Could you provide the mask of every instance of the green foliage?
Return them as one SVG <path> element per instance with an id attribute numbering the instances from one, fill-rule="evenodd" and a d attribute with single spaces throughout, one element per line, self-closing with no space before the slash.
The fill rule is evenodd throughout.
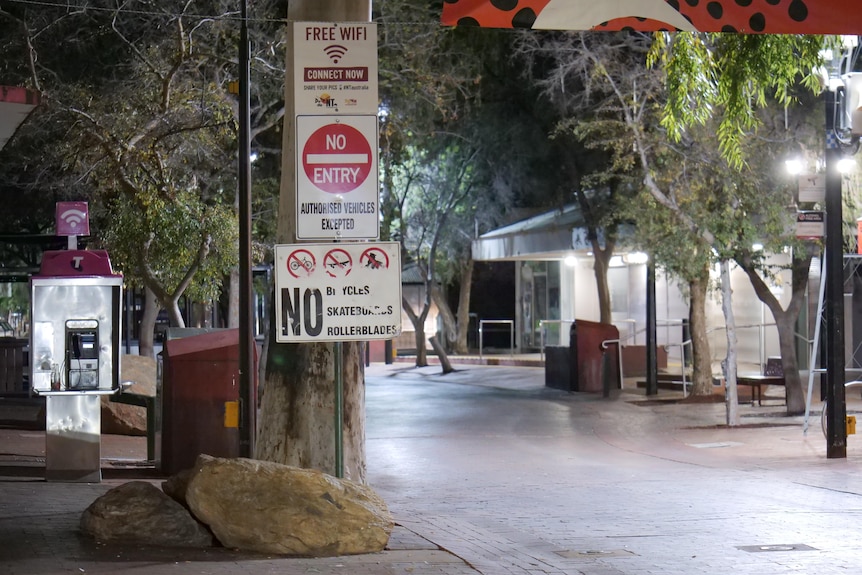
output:
<path id="1" fill-rule="evenodd" d="M 821 89 L 815 70 L 824 63 L 820 52 L 836 40 L 812 35 L 706 34 L 680 32 L 676 33 L 657 33 L 647 60 L 648 65 L 657 67 L 665 73 L 667 93 L 661 125 L 666 129 L 671 141 L 679 141 L 688 126 L 705 125 L 712 117 L 721 116 L 716 131 L 722 155 L 733 168 L 741 168 L 745 162 L 743 139 L 761 125 L 756 111 L 769 105 L 788 106 L 797 101 L 799 87 L 815 92 Z"/>
<path id="2" fill-rule="evenodd" d="M 111 216 L 106 222 L 104 237 L 111 250 L 113 264 L 133 283 L 143 283 L 144 268 L 152 269 L 167 293 L 174 293 L 184 278 L 186 272 L 194 263 L 202 244 L 209 244 L 209 254 L 195 274 L 195 280 L 185 294 L 196 301 L 206 301 L 219 295 L 223 273 L 237 264 L 237 250 L 238 230 L 235 216 L 228 206 L 203 204 L 196 190 L 181 190 L 173 201 L 167 202 L 159 195 L 141 190 L 132 203 L 120 195 L 107 203 Z"/>
<path id="3" fill-rule="evenodd" d="M 29 311 L 29 296 L 28 285 L 25 283 L 15 283 L 4 286 L 4 291 L 6 291 L 6 295 L 0 296 L 0 318 L 9 320 L 12 315 L 26 316 Z"/>
<path id="4" fill-rule="evenodd" d="M 791 180 L 779 176 L 783 155 L 807 146 L 816 146 L 817 134 L 811 115 L 817 116 L 810 88 L 822 38 L 758 38 L 729 35 L 606 33 L 525 33 L 518 51 L 527 60 L 527 72 L 543 89 L 543 95 L 561 110 L 554 137 L 575 136 L 587 149 L 606 153 L 580 181 L 601 196 L 603 187 L 615 188 L 620 196 L 604 195 L 607 212 L 595 212 L 588 221 L 599 225 L 619 221 L 636 223 L 634 246 L 652 253 L 657 262 L 686 280 L 703 273 L 704 265 L 717 253 L 729 257 L 759 241 L 778 252 L 794 239 L 787 237 L 788 206 L 792 204 Z"/>
<path id="5" fill-rule="evenodd" d="M 540 153 L 548 148 L 547 131 L 533 115 L 536 104 L 532 87 L 522 81 L 507 54 L 514 35 L 511 31 L 440 28 L 438 9 L 418 0 L 388 0 L 374 4 L 374 19 L 378 24 L 381 107 L 384 111 L 380 121 L 380 174 L 384 238 L 401 241 L 409 261 L 416 261 L 444 282 L 457 282 L 463 264 L 470 259 L 470 243 L 477 228 L 484 231 L 497 226 L 508 209 L 547 188 L 537 181 L 549 174 Z"/>
<path id="6" fill-rule="evenodd" d="M 237 264 L 237 223 L 233 208 L 236 186 L 237 103 L 226 87 L 236 76 L 236 59 L 239 30 L 236 4 L 228 0 L 205 0 L 171 5 L 135 0 L 120 5 L 102 0 L 86 0 L 73 7 L 6 3 L 0 6 L 0 63 L 7 82 L 34 87 L 44 96 L 35 118 L 23 128 L 16 143 L 19 178 L 0 178 L 8 186 L 26 192 L 54 192 L 44 216 L 45 226 L 51 225 L 54 199 L 89 200 L 96 243 L 108 250 L 129 281 L 158 280 L 160 297 L 180 297 L 187 275 L 195 274 L 186 294 L 196 300 L 216 296 L 224 274 Z M 261 0 L 252 7 L 251 35 L 253 39 L 252 134 L 264 139 L 280 117 L 283 80 L 283 56 L 273 49 L 280 42 L 285 6 L 277 0 Z M 269 223 L 263 222 L 257 228 L 266 235 Z"/>

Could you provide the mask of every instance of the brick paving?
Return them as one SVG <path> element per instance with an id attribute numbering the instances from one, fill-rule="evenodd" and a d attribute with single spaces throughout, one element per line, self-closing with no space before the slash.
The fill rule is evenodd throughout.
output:
<path id="1" fill-rule="evenodd" d="M 49 575 L 57 573 L 230 574 L 345 574 L 624 575 L 681 574 L 822 575 L 854 573 L 862 562 L 862 452 L 856 436 L 849 437 L 847 460 L 825 460 L 825 441 L 816 425 L 803 437 L 800 418 L 781 417 L 782 406 L 741 406 L 744 426 L 733 430 L 723 427 L 724 405 L 646 402 L 634 392 L 617 393 L 610 399 L 545 389 L 540 368 L 472 367 L 443 378 L 437 368 L 410 369 L 402 366 L 373 366 L 367 371 L 369 483 L 385 498 L 398 524 L 385 553 L 323 559 L 270 557 L 222 549 L 186 550 L 95 544 L 77 531 L 81 511 L 98 496 L 126 479 L 153 476 L 126 464 L 134 453 L 145 453 L 143 438 L 103 437 L 103 457 L 113 460 L 100 484 L 47 483 L 38 477 L 45 443 L 38 430 L 0 429 L 0 575 Z M 848 398 L 850 410 L 862 408 L 859 398 Z"/>

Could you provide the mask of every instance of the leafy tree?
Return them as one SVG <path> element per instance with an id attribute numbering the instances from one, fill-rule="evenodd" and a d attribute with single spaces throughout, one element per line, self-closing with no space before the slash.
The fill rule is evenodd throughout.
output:
<path id="1" fill-rule="evenodd" d="M 672 141 L 678 141 L 690 125 L 704 125 L 718 117 L 717 137 L 722 155 L 734 169 L 744 165 L 743 140 L 763 124 L 757 110 L 776 102 L 781 109 L 797 102 L 799 84 L 815 94 L 822 89 L 816 71 L 823 65 L 822 50 L 835 45 L 836 40 L 816 35 L 793 35 L 657 33 L 647 62 L 650 66 L 657 65 L 666 75 L 667 94 L 661 122 Z"/>
<path id="2" fill-rule="evenodd" d="M 617 244 L 620 227 L 627 223 L 623 208 L 639 188 L 640 168 L 631 152 L 632 139 L 621 117 L 621 106 L 614 93 L 605 87 L 596 72 L 593 61 L 584 55 L 589 51 L 601 51 L 610 56 L 602 59 L 609 72 L 629 86 L 627 104 L 632 106 L 639 118 L 649 114 L 648 102 L 638 99 L 639 93 L 653 86 L 653 82 L 638 83 L 643 79 L 648 80 L 643 64 L 647 46 L 639 35 L 594 36 L 532 31 L 519 35 L 515 51 L 526 64 L 523 75 L 541 90 L 542 101 L 551 104 L 553 122 L 548 131 L 553 139 L 552 157 L 561 177 L 556 184 L 566 201 L 577 200 L 594 256 L 594 269 L 598 293 L 600 322 L 611 323 L 611 305 L 608 278 L 609 263 Z"/>
<path id="3" fill-rule="evenodd" d="M 440 310 L 447 345 L 459 353 L 467 352 L 470 291 L 472 276 L 471 240 L 476 231 L 484 232 L 511 218 L 513 207 L 546 207 L 549 201 L 559 205 L 564 176 L 547 168 L 554 145 L 546 136 L 552 126 L 547 105 L 539 101 L 532 83 L 524 82 L 519 71 L 520 63 L 510 57 L 516 36 L 509 31 L 474 29 L 467 30 L 439 28 L 436 23 L 440 13 L 415 0 L 387 0 L 376 7 L 381 25 L 381 95 L 386 113 L 381 120 L 381 163 L 384 213 L 391 225 L 384 225 L 384 232 L 391 230 L 393 239 L 407 240 L 409 257 L 420 258 L 414 248 L 418 237 L 436 237 L 430 229 L 421 225 L 417 209 L 438 204 L 434 202 L 420 205 L 403 201 L 410 197 L 404 183 L 416 184 L 416 177 L 439 180 L 445 172 L 459 178 L 464 174 L 461 162 L 470 157 L 470 193 L 445 217 L 446 226 L 437 237 L 435 260 L 423 263 L 434 267 L 431 295 Z M 458 287 L 458 309 L 453 313 L 443 292 L 450 286 Z M 453 183 L 435 187 L 439 194 L 445 197 Z"/>
<path id="4" fill-rule="evenodd" d="M 670 269 L 694 279 L 686 270 L 702 273 L 713 249 L 726 259 L 741 255 L 761 233 L 772 231 L 775 243 L 788 239 L 776 232 L 786 221 L 787 194 L 762 194 L 761 189 L 782 189 L 763 175 L 773 172 L 763 168 L 774 160 L 761 152 L 769 146 L 761 146 L 756 170 L 743 160 L 753 158 L 755 128 L 762 126 L 764 115 L 757 113 L 758 105 L 764 106 L 773 94 L 781 104 L 793 101 L 797 84 L 789 84 L 809 65 L 820 60 L 813 48 L 821 45 L 810 39 L 762 39 L 728 40 L 725 35 L 659 35 L 660 42 L 641 34 L 600 35 L 584 33 L 552 35 L 556 42 L 565 39 L 569 48 L 548 68 L 546 84 L 564 90 L 566 77 L 574 76 L 592 100 L 605 105 L 589 108 L 572 121 L 581 133 L 614 134 L 614 126 L 625 125 L 625 137 L 606 137 L 604 145 L 618 163 L 642 172 L 644 187 L 651 199 L 637 205 L 656 206 L 666 212 L 643 227 L 654 235 L 656 223 L 672 224 L 659 237 L 671 239 L 670 246 L 701 246 L 695 251 L 665 251 Z M 798 410 L 798 379 L 794 354 L 782 348 L 782 356 L 789 355 L 785 367 L 789 379 L 788 412 Z M 751 71 L 752 59 L 758 67 L 751 86 L 740 80 Z M 762 51 L 747 59 L 733 50 Z M 707 390 L 705 373 L 699 370 L 700 389 Z M 767 64 L 781 68 L 773 74 L 763 71 Z M 660 62 L 663 67 L 650 69 L 645 63 Z M 795 299 L 787 314 L 799 312 Z M 729 379 L 735 378 L 735 365 L 729 365 Z M 589 114 L 598 107 L 605 115 Z M 772 139 L 772 149 L 784 149 Z M 790 133 L 785 130 L 783 137 L 786 143 Z M 788 322 L 776 320 L 785 329 Z M 769 273 L 764 265 L 757 271 Z M 665 41 L 674 38 L 672 48 Z"/>
<path id="5" fill-rule="evenodd" d="M 795 36 L 708 34 L 679 34 L 673 37 L 659 33 L 650 60 L 659 64 L 667 75 L 668 96 L 662 120 L 672 141 L 679 141 L 687 127 L 706 124 L 720 114 L 716 133 L 721 157 L 733 168 L 742 169 L 752 157 L 746 155 L 746 143 L 763 123 L 763 116 L 757 110 L 766 109 L 772 101 L 786 108 L 798 101 L 799 85 L 812 91 L 821 89 L 814 71 L 822 64 L 821 50 L 827 45 L 821 36 Z M 725 257 L 733 257 L 747 273 L 759 298 L 769 307 L 778 325 L 783 368 L 786 382 L 788 415 L 804 411 L 804 399 L 799 375 L 795 344 L 795 322 L 803 301 L 810 251 L 804 248 L 794 250 L 792 268 L 792 297 L 786 309 L 782 308 L 761 277 L 769 269 L 755 264 L 763 259 L 751 253 L 752 228 L 758 225 L 760 234 L 770 239 L 773 247 L 786 239 L 778 230 L 782 218 L 769 216 L 788 204 L 776 203 L 773 196 L 771 204 L 759 201 L 771 197 L 761 193 L 759 188 L 750 189 L 742 201 L 730 203 L 747 218 L 730 220 L 738 224 L 729 237 L 717 241 L 724 229 L 699 224 L 683 215 L 648 176 L 646 183 L 651 193 L 678 217 L 680 223 L 715 246 L 725 247 Z M 756 171 L 747 170 L 748 175 L 765 173 L 762 168 Z M 769 233 L 769 221 L 774 222 L 773 233 Z M 729 365 L 727 370 L 735 370 L 735 365 Z"/>
<path id="6" fill-rule="evenodd" d="M 711 214 L 714 201 L 692 193 L 692 189 L 701 189 L 716 177 L 703 171 L 712 164 L 696 157 L 682 145 L 672 148 L 667 147 L 663 134 L 651 129 L 657 122 L 655 102 L 663 92 L 661 77 L 643 65 L 650 46 L 650 36 L 639 34 L 620 34 L 612 36 L 581 35 L 567 40 L 580 56 L 557 68 L 557 74 L 574 72 L 589 89 L 590 97 L 584 97 L 581 106 L 587 105 L 585 121 L 571 119 L 562 125 L 572 127 L 575 135 L 585 141 L 592 148 L 604 148 L 610 155 L 609 168 L 598 177 L 623 179 L 624 193 L 617 193 L 609 209 L 616 221 L 635 222 L 632 246 L 647 252 L 655 264 L 683 280 L 688 289 L 690 331 L 692 335 L 692 354 L 694 363 L 692 392 L 695 396 L 712 394 L 712 369 L 705 313 L 711 247 L 678 226 L 669 213 L 659 208 L 653 197 L 643 195 L 642 179 L 645 167 L 638 161 L 637 150 L 648 149 L 656 179 L 690 210 L 702 215 Z M 629 118 L 638 126 L 640 138 L 635 137 Z M 597 270 L 606 274 L 606 268 Z"/>
<path id="7" fill-rule="evenodd" d="M 696 178 L 673 179 L 679 186 L 661 178 L 662 166 L 655 161 L 660 157 L 650 145 L 644 126 L 635 121 L 631 110 L 624 114 L 635 140 L 635 149 L 645 173 L 646 188 L 659 205 L 671 213 L 677 223 L 712 247 L 724 261 L 734 257 L 747 271 L 755 269 L 745 258 L 753 242 L 760 238 L 770 238 L 773 246 L 785 240 L 787 195 L 762 193 L 763 189 L 777 189 L 762 176 L 773 171 L 763 167 L 771 162 L 762 152 L 757 158 L 763 162 L 754 169 L 746 162 L 756 157 L 750 153 L 756 146 L 755 129 L 763 124 L 757 105 L 765 106 L 770 92 L 782 103 L 789 103 L 793 96 L 791 80 L 814 69 L 806 66 L 819 61 L 819 56 L 812 48 L 822 46 L 808 39 L 747 39 L 743 42 L 727 42 L 723 34 L 715 37 L 705 35 L 695 41 L 681 40 L 680 61 L 671 55 L 661 60 L 667 73 L 668 103 L 662 118 L 672 146 L 684 150 L 701 165 L 693 173 L 701 175 Z M 787 413 L 799 413 L 804 405 L 795 352 L 793 323 L 798 313 L 803 291 L 794 288 L 794 296 L 786 310 L 781 309 L 773 296 L 768 304 L 779 324 L 783 364 L 787 382 Z M 675 123 L 672 115 L 677 109 L 679 73 L 693 73 L 693 55 L 709 56 L 697 75 L 697 91 L 707 94 L 705 110 L 721 110 L 720 119 L 699 109 L 679 122 L 688 122 L 688 129 L 675 131 L 683 123 Z M 735 361 L 728 361 L 726 375 L 731 392 L 729 421 L 735 424 Z M 775 74 L 765 74 L 759 68 L 749 84 L 740 80 L 750 69 L 748 61 L 756 61 L 758 66 L 774 65 Z M 732 317 L 728 316 L 728 359 L 734 359 L 734 328 Z M 758 294 L 766 297 L 768 290 L 756 274 L 749 273 Z M 620 84 L 606 74 L 621 103 L 626 99 Z M 804 254 L 794 262 L 794 267 L 807 269 L 805 251 L 794 251 L 794 255 Z M 716 131 L 698 132 L 693 126 L 717 123 Z M 724 54 L 725 50 L 749 50 L 750 55 Z M 718 149 L 714 152 L 710 136 L 717 133 Z M 706 44 L 714 40 L 703 53 L 691 48 Z M 722 68 L 711 67 L 713 59 L 723 63 Z M 685 203 L 686 196 L 695 198 L 694 202 Z M 688 194 L 679 193 L 682 187 L 688 187 Z M 756 271 L 769 273 L 764 266 Z M 729 290 L 724 286 L 725 297 L 729 297 Z M 692 83 L 687 88 L 695 91 Z"/>
<path id="8" fill-rule="evenodd" d="M 471 236 L 459 234 L 451 223 L 456 213 L 428 217 L 430 213 L 453 201 L 435 197 L 436 190 L 426 189 L 429 205 L 409 201 L 412 193 L 434 180 L 442 183 L 441 173 L 458 174 L 458 167 L 441 165 L 451 159 L 456 165 L 463 161 L 462 154 L 474 146 L 470 137 L 463 135 L 480 90 L 482 63 L 477 51 L 469 49 L 470 45 L 484 42 L 475 35 L 438 27 L 439 11 L 433 6 L 413 0 L 388 0 L 375 5 L 375 19 L 379 24 L 380 91 L 384 114 L 380 121 L 383 237 L 402 241 L 406 265 L 419 265 L 426 280 L 426 298 L 420 310 L 413 310 L 406 301 L 404 308 L 415 328 L 417 347 L 417 365 L 426 365 L 423 325 L 433 298 L 443 318 L 446 343 L 455 345 L 458 352 L 466 351 L 472 264 L 469 247 Z M 441 288 L 441 283 L 460 285 L 458 316 L 456 321 Z M 462 215 L 469 195 L 456 200 L 458 214 Z M 459 183 L 446 183 L 440 189 L 443 196 Z M 436 229 L 432 222 L 450 221 L 446 229 Z M 423 242 L 433 236 L 433 250 Z M 473 167 L 461 167 L 475 173 Z"/>
<path id="9" fill-rule="evenodd" d="M 176 301 L 189 288 L 188 297 L 211 297 L 216 294 L 215 278 L 236 267 L 236 221 L 230 210 L 235 194 L 235 164 L 236 102 L 228 93 L 228 83 L 235 75 L 237 33 L 236 8 L 221 0 L 190 2 L 180 6 L 158 6 L 144 1 L 118 5 L 94 0 L 72 8 L 15 6 L 0 9 L 0 20 L 14 32 L 3 50 L 18 65 L 13 68 L 22 81 L 41 91 L 63 130 L 59 145 L 53 145 L 47 133 L 39 140 L 60 159 L 52 178 L 59 183 L 73 175 L 79 199 L 90 199 L 102 239 L 130 282 L 145 286 L 168 311 L 174 325 L 184 325 Z M 283 114 L 281 93 L 264 80 L 255 90 L 253 137 L 273 127 Z M 141 353 L 151 353 L 156 309 L 148 309 L 142 324 Z M 267 51 L 277 43 L 260 41 L 255 60 L 265 70 Z M 180 217 L 182 234 L 167 236 L 172 227 L 169 217 Z M 274 29 L 275 24 L 263 20 L 262 28 Z M 282 78 L 280 73 L 261 76 Z"/>
<path id="10" fill-rule="evenodd" d="M 416 366 L 426 366 L 424 324 L 431 306 L 432 294 L 437 288 L 435 273 L 438 263 L 438 253 L 446 233 L 452 234 L 448 221 L 457 213 L 468 209 L 470 200 L 475 197 L 474 161 L 478 151 L 465 143 L 449 141 L 441 137 L 438 141 L 439 149 L 411 150 L 415 157 L 399 166 L 390 168 L 396 170 L 393 180 L 394 192 L 399 194 L 400 216 L 399 220 L 401 229 L 397 232 L 401 239 L 402 248 L 418 267 L 425 281 L 424 297 L 419 310 L 414 310 L 410 301 L 405 297 L 403 301 L 403 308 L 413 324 L 417 351 Z M 446 372 L 446 367 L 445 358 L 441 357 Z M 443 305 L 442 298 L 437 299 Z"/>

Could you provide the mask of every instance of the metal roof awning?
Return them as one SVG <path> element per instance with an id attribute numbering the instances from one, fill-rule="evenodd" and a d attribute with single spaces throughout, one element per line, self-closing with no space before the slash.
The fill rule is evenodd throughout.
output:
<path id="1" fill-rule="evenodd" d="M 21 87 L 0 86 L 0 148 L 1 150 L 10 139 L 18 128 L 41 101 L 40 93 Z"/>
<path id="2" fill-rule="evenodd" d="M 579 207 L 575 205 L 569 205 L 562 208 L 543 213 L 484 234 L 472 242 L 473 260 L 482 261 L 558 259 L 563 252 L 571 253 L 573 249 L 573 230 L 583 230 L 583 220 Z"/>
<path id="3" fill-rule="evenodd" d="M 524 261 L 555 260 L 574 255 L 592 255 L 592 244 L 588 236 L 588 231 L 579 206 L 575 204 L 570 204 L 491 231 L 472 241 L 472 256 L 475 261 Z M 621 224 L 617 230 L 617 239 L 626 239 L 632 234 L 631 225 Z M 598 229 L 599 244 L 604 246 L 603 229 Z M 619 245 L 617 250 L 627 250 L 626 245 Z"/>

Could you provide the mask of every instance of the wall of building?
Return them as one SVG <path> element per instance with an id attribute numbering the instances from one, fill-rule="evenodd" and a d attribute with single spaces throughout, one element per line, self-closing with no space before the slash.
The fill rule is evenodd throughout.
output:
<path id="1" fill-rule="evenodd" d="M 777 330 L 770 312 L 758 299 L 746 274 L 734 264 L 731 271 L 731 283 L 733 291 L 733 307 L 737 329 L 739 363 L 755 370 L 767 357 L 779 355 Z M 632 344 L 644 345 L 645 341 L 646 317 L 646 264 L 630 264 L 611 269 L 612 319 L 619 330 L 621 338 Z M 572 267 L 560 262 L 560 319 L 564 324 L 559 342 L 550 342 L 557 345 L 568 345 L 568 320 L 577 319 L 592 321 L 599 321 L 599 305 L 592 258 L 582 257 Z M 656 276 L 657 338 L 659 345 L 668 345 L 669 364 L 681 362 L 682 320 L 688 318 L 688 304 L 685 287 L 658 270 Z M 716 371 L 720 370 L 720 363 L 726 354 L 726 332 L 719 291 L 714 291 L 709 296 L 706 313 L 712 357 Z M 790 281 L 789 270 L 777 274 L 777 283 L 773 290 L 784 307 L 788 304 L 790 292 L 782 286 L 788 286 Z M 523 300 L 523 262 L 518 262 L 518 316 L 522 311 L 520 307 Z M 775 265 L 787 263 L 789 258 L 782 253 L 768 260 Z M 712 284 L 719 290 L 719 278 L 717 266 L 711 273 Z"/>

